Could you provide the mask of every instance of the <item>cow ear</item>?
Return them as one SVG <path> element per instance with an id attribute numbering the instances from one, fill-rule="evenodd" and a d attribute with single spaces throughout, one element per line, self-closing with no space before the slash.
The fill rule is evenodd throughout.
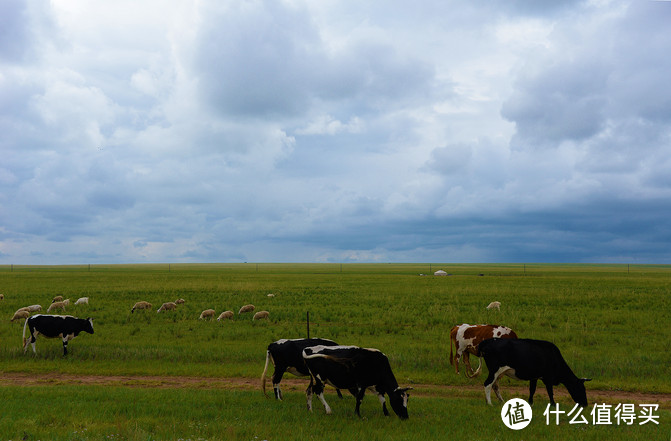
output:
<path id="1" fill-rule="evenodd" d="M 585 382 L 590 381 L 593 379 L 589 378 L 581 378 L 580 381 L 584 383 Z"/>
<path id="2" fill-rule="evenodd" d="M 397 390 L 401 393 L 405 393 L 410 390 L 411 390 L 415 389 L 412 387 L 408 387 L 406 388 L 398 388 Z"/>

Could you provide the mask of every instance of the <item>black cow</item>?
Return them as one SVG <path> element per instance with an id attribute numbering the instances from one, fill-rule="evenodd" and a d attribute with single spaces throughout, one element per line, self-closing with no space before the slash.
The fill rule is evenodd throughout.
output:
<path id="1" fill-rule="evenodd" d="M 546 387 L 551 404 L 554 405 L 553 386 L 564 384 L 574 401 L 583 407 L 587 407 L 587 400 L 584 382 L 590 380 L 578 378 L 572 371 L 565 361 L 556 345 L 547 341 L 527 339 L 502 339 L 494 338 L 482 341 L 478 347 L 480 353 L 484 358 L 489 371 L 489 375 L 484 384 L 487 403 L 491 405 L 491 389 L 493 388 L 499 400 L 503 401 L 499 391 L 498 380 L 503 375 L 520 380 L 530 381 L 528 402 L 532 405 L 538 378 L 542 380 Z"/>
<path id="2" fill-rule="evenodd" d="M 323 394 L 324 384 L 328 383 L 339 389 L 348 389 L 356 398 L 356 413 L 360 417 L 360 406 L 367 388 L 374 389 L 378 395 L 382 404 L 384 414 L 388 415 L 383 395 L 388 394 L 391 407 L 401 419 L 408 419 L 407 403 L 409 396 L 406 392 L 412 388 L 400 388 L 390 366 L 388 359 L 385 354 L 376 349 L 366 349 L 353 346 L 317 346 L 306 348 L 303 352 L 303 357 L 311 375 L 311 382 L 306 392 L 308 409 L 312 411 L 312 396 L 313 392 L 317 395 L 324 406 L 327 414 L 331 414 L 331 409 L 325 400 Z"/>
<path id="3" fill-rule="evenodd" d="M 302 356 L 302 352 L 306 347 L 322 345 L 325 346 L 335 346 L 338 344 L 332 340 L 317 338 L 312 338 L 308 339 L 281 339 L 268 345 L 265 365 L 262 377 L 262 388 L 264 395 L 268 396 L 266 393 L 266 373 L 270 362 L 272 362 L 275 368 L 272 377 L 275 399 L 282 400 L 282 394 L 279 385 L 284 373 L 287 371 L 297 376 L 308 376 L 310 375 Z M 341 396 L 340 391 L 337 392 Z"/>
<path id="4" fill-rule="evenodd" d="M 39 314 L 29 317 L 25 322 L 23 332 L 23 339 L 24 353 L 27 351 L 28 343 L 31 343 L 33 351 L 36 354 L 35 344 L 36 338 L 40 334 L 48 338 L 62 338 L 64 355 L 67 355 L 67 349 L 68 341 L 73 339 L 83 331 L 94 334 L 92 318 L 82 319 L 67 315 L 63 316 L 59 315 L 43 315 Z M 30 335 L 30 339 L 26 339 L 26 329 L 29 329 Z"/>

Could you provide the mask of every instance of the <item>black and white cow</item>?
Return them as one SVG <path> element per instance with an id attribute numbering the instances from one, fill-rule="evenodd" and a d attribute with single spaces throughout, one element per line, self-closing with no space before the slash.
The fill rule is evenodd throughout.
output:
<path id="1" fill-rule="evenodd" d="M 538 379 L 542 380 L 546 387 L 551 404 L 554 405 L 553 386 L 564 384 L 573 400 L 583 407 L 587 407 L 587 400 L 584 382 L 590 380 L 578 378 L 572 371 L 562 356 L 556 345 L 547 341 L 527 339 L 503 339 L 493 338 L 481 342 L 478 347 L 480 353 L 484 358 L 489 371 L 489 375 L 484 384 L 487 403 L 491 405 L 491 391 L 493 388 L 499 400 L 504 401 L 499 392 L 498 381 L 503 374 L 516 379 L 530 382 L 528 403 L 533 405 L 533 399 Z"/>
<path id="2" fill-rule="evenodd" d="M 45 315 L 39 314 L 28 318 L 24 324 L 23 335 L 24 354 L 27 351 L 28 343 L 32 345 L 33 352 L 36 354 L 35 344 L 37 335 L 42 335 L 48 338 L 61 338 L 63 343 L 63 356 L 67 355 L 67 349 L 68 341 L 73 339 L 83 331 L 94 334 L 92 318 L 82 319 L 67 315 Z M 30 333 L 30 339 L 26 339 L 26 328 Z"/>
<path id="3" fill-rule="evenodd" d="M 316 393 L 324 406 L 327 414 L 331 414 L 331 409 L 323 396 L 324 384 L 329 384 L 339 389 L 348 389 L 356 398 L 356 413 L 360 416 L 360 406 L 367 388 L 374 389 L 378 395 L 382 404 L 384 414 L 389 415 L 385 405 L 385 394 L 389 396 L 390 404 L 395 413 L 402 419 L 408 419 L 407 403 L 409 396 L 406 392 L 412 388 L 400 388 L 390 366 L 387 356 L 376 349 L 367 349 L 354 346 L 317 346 L 304 349 L 303 357 L 311 375 L 311 382 L 306 392 L 308 409 L 312 411 L 312 394 Z"/>
<path id="4" fill-rule="evenodd" d="M 264 370 L 262 376 L 262 388 L 263 392 L 267 397 L 266 390 L 266 374 L 270 361 L 274 366 L 274 372 L 272 376 L 273 387 L 276 399 L 282 400 L 282 394 L 279 385 L 284 373 L 288 371 L 294 375 L 301 377 L 305 377 L 310 375 L 302 356 L 302 352 L 306 347 L 322 345 L 323 346 L 337 346 L 338 344 L 332 340 L 317 338 L 306 339 L 282 339 L 269 344 L 267 350 L 266 360 Z"/>

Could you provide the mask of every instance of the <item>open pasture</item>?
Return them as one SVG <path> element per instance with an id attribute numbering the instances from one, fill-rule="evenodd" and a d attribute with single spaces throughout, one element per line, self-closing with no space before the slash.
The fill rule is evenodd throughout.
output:
<path id="1" fill-rule="evenodd" d="M 310 311 L 310 334 L 348 344 L 378 348 L 387 354 L 400 386 L 422 385 L 409 404 L 410 421 L 382 418 L 376 398 L 368 395 L 361 410 L 367 418 L 360 422 L 354 415 L 353 397 L 328 399 L 336 414 L 326 417 L 317 401 L 312 416 L 305 411 L 303 387 L 286 394 L 283 404 L 265 399 L 259 390 L 183 390 L 97 386 L 70 387 L 66 384 L 35 386 L 1 385 L 0 390 L 9 409 L 0 420 L 0 433 L 20 438 L 26 418 L 34 418 L 45 431 L 25 432 L 36 439 L 103 439 L 116 433 L 122 439 L 164 439 L 255 439 L 297 439 L 316 430 L 315 438 L 336 439 L 351 431 L 351 439 L 387 439 L 391 433 L 402 439 L 466 439 L 481 434 L 483 439 L 518 439 L 499 420 L 500 405 L 486 406 L 481 386 L 487 372 L 473 381 L 455 373 L 449 362 L 449 328 L 458 323 L 494 323 L 509 326 L 520 336 L 554 341 L 577 376 L 593 377 L 587 390 L 621 391 L 671 394 L 671 266 L 618 265 L 251 264 L 20 267 L 0 266 L 0 343 L 0 372 L 27 373 L 48 377 L 49 373 L 107 376 L 179 376 L 260 380 L 267 344 L 277 339 L 306 337 L 306 313 Z M 40 303 L 44 312 L 56 294 L 72 300 L 89 296 L 90 304 L 67 307 L 67 313 L 84 318 L 93 316 L 95 335 L 82 334 L 70 343 L 68 357 L 63 359 L 60 341 L 37 338 L 37 356 L 23 353 L 21 338 L 23 321 L 8 321 L 19 307 Z M 541 418 L 524 431 L 536 431 L 536 439 L 550 438 L 565 439 L 670 439 L 668 400 L 660 411 L 661 426 L 622 427 L 592 426 L 580 428 L 566 424 L 546 427 Z M 73 409 L 88 403 L 106 410 L 99 417 L 54 416 L 42 407 L 30 410 L 29 395 L 41 403 L 60 402 L 71 396 Z M 252 314 L 237 315 L 238 308 L 249 303 L 270 312 L 269 320 L 252 322 Z M 200 312 L 211 307 L 217 314 L 230 309 L 236 313 L 232 321 L 199 320 Z M 506 380 L 500 382 L 504 399 L 515 397 L 515 388 L 525 384 Z M 539 384 L 534 410 L 541 413 L 548 401 L 545 389 Z M 162 302 L 186 299 L 175 311 L 156 313 Z M 139 299 L 153 303 L 153 310 L 129 312 Z M 430 385 L 455 387 L 448 396 L 430 393 Z M 502 302 L 500 311 L 485 309 L 494 300 Z M 427 275 L 441 268 L 451 275 L 440 277 Z M 148 404 L 153 398 L 160 402 L 161 412 Z M 566 396 L 559 396 L 560 405 L 573 404 Z"/>

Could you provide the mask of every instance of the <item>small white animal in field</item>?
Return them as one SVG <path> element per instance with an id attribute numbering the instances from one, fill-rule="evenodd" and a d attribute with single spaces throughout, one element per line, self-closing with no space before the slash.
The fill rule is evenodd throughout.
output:
<path id="1" fill-rule="evenodd" d="M 157 313 L 159 313 L 163 311 L 174 310 L 175 310 L 177 306 L 176 303 L 172 302 L 165 302 L 167 303 L 163 303 L 161 307 L 157 310 Z"/>
<path id="2" fill-rule="evenodd" d="M 37 305 L 31 305 L 24 308 L 30 312 L 34 312 L 41 311 L 42 309 L 41 305 L 35 304 Z"/>
<path id="3" fill-rule="evenodd" d="M 13 321 L 21 319 L 26 319 L 30 316 L 30 312 L 27 310 L 22 308 L 15 312 L 15 313 L 10 321 L 14 322 Z"/>
<path id="4" fill-rule="evenodd" d="M 52 303 L 57 302 L 63 301 L 63 297 L 59 295 L 57 296 L 56 296 L 52 299 Z"/>
<path id="5" fill-rule="evenodd" d="M 228 310 L 223 312 L 222 312 L 217 319 L 219 321 L 227 319 L 232 319 L 234 315 L 234 312 L 230 310 Z"/>
<path id="6" fill-rule="evenodd" d="M 241 307 L 238 314 L 254 311 L 255 308 L 254 305 L 250 304 L 246 305 L 243 305 L 245 306 Z"/>
<path id="7" fill-rule="evenodd" d="M 201 314 L 199 318 L 200 319 L 214 318 L 215 314 L 215 310 L 213 309 L 205 309 Z"/>
<path id="8" fill-rule="evenodd" d="M 176 300 L 175 303 L 178 304 L 184 304 L 185 302 L 185 300 L 180 298 L 181 299 Z"/>
<path id="9" fill-rule="evenodd" d="M 131 311 L 132 314 L 136 309 L 139 310 L 150 309 L 152 308 L 152 304 L 148 302 L 144 301 L 138 301 L 140 302 L 136 302 Z"/>
<path id="10" fill-rule="evenodd" d="M 55 310 L 61 310 L 65 311 L 65 306 L 66 306 L 64 302 L 57 302 L 59 301 L 52 303 L 47 310 L 47 312 L 51 312 Z"/>
<path id="11" fill-rule="evenodd" d="M 494 309 L 500 310 L 501 303 L 499 301 L 496 301 L 492 302 L 485 308 L 489 310 Z"/>
<path id="12" fill-rule="evenodd" d="M 4 294 L 1 294 L 0 292 L 0 300 L 4 300 Z"/>
<path id="13" fill-rule="evenodd" d="M 277 295 L 273 293 L 269 293 L 268 295 L 267 293 L 267 297 L 272 298 L 276 296 Z"/>
<path id="14" fill-rule="evenodd" d="M 66 306 L 69 306 L 70 304 L 70 299 L 66 299 L 61 302 Z"/>
<path id="15" fill-rule="evenodd" d="M 264 310 L 265 311 L 260 311 L 254 314 L 253 319 L 254 320 L 267 319 L 269 316 L 269 312 Z"/>
<path id="16" fill-rule="evenodd" d="M 89 303 L 89 297 L 81 297 L 83 298 L 79 298 L 75 303 L 75 305 L 80 305 L 84 304 L 88 305 Z"/>

